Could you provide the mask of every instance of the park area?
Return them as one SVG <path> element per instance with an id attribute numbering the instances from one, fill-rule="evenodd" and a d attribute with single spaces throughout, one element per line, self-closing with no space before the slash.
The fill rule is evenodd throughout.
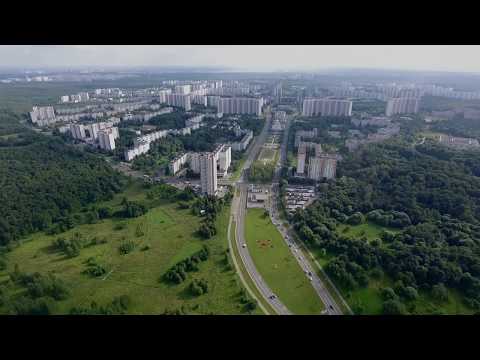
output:
<path id="1" fill-rule="evenodd" d="M 226 253 L 228 247 L 227 238 L 229 207 L 225 207 L 216 219 L 218 234 L 207 240 L 202 240 L 196 233 L 201 219 L 193 215 L 189 209 L 181 209 L 176 202 L 160 201 L 143 216 L 125 219 L 108 218 L 93 224 L 80 225 L 62 234 L 52 235 L 38 233 L 31 236 L 19 246 L 7 254 L 8 266 L 6 270 L 0 272 L 0 284 L 6 284 L 16 264 L 22 272 L 30 273 L 39 272 L 43 275 L 54 274 L 67 284 L 70 294 L 67 299 L 55 302 L 55 314 L 68 314 L 72 308 L 89 306 L 93 301 L 100 305 L 109 304 L 115 297 L 126 295 L 132 300 L 127 314 L 160 314 L 181 309 L 183 313 L 194 314 L 243 314 L 247 312 L 241 301 L 243 292 L 239 281 Z M 172 266 L 202 249 L 205 244 L 208 248 L 210 254 L 207 260 L 200 263 L 198 271 L 187 273 L 186 280 L 179 284 L 167 283 L 159 280 Z M 68 239 L 76 235 L 88 239 L 95 237 L 100 240 L 96 245 L 82 248 L 79 255 L 71 258 L 53 248 L 51 242 L 60 237 Z M 146 191 L 137 185 L 104 204 L 119 210 L 124 195 L 129 200 L 147 204 L 153 201 L 146 198 Z M 196 297 L 192 294 L 189 287 L 194 279 L 205 280 L 208 284 L 208 292 Z M 95 278 L 84 273 L 88 263 L 93 261 L 109 270 L 103 275 Z M 133 251 L 123 255 L 119 250 L 120 245 L 129 241 L 135 244 Z M 8 286 L 11 296 L 25 290 L 12 284 Z M 257 315 L 262 313 L 258 308 L 252 312 Z M 5 309 L 0 306 L 0 313 L 5 313 Z"/>
<path id="2" fill-rule="evenodd" d="M 283 240 L 281 235 L 271 221 L 269 216 L 265 216 L 264 209 L 249 209 L 247 213 L 245 233 L 248 248 L 256 267 L 268 285 L 291 312 L 299 315 L 316 314 L 320 314 L 324 306 L 315 291 L 307 277 L 299 266 L 290 250 Z"/>
<path id="3" fill-rule="evenodd" d="M 382 315 L 382 310 L 383 300 L 381 294 L 381 289 L 389 287 L 394 288 L 395 284 L 387 275 L 383 274 L 377 278 L 371 277 L 367 287 L 360 287 L 353 290 L 348 290 L 337 284 L 338 288 L 346 301 L 355 314 L 376 315 Z M 432 298 L 428 292 L 420 290 L 418 299 L 410 302 L 406 304 L 410 312 L 414 314 L 472 314 L 471 310 L 463 304 L 461 297 L 457 291 L 450 290 L 446 301 L 440 302 Z M 358 225 L 352 225 L 340 224 L 337 228 L 337 233 L 344 236 L 360 241 L 364 237 L 369 242 L 381 238 L 380 234 L 384 231 L 396 233 L 400 230 L 393 228 L 381 226 L 368 221 Z M 333 254 L 327 253 L 317 248 L 310 248 L 315 259 L 323 268 L 334 258 Z"/>
<path id="4" fill-rule="evenodd" d="M 261 151 L 258 157 L 258 161 L 265 162 L 272 162 L 276 159 L 276 155 L 278 151 L 277 149 L 266 147 L 262 147 Z"/>

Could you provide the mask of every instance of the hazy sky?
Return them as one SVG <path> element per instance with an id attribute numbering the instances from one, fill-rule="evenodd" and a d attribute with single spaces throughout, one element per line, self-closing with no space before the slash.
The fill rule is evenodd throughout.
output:
<path id="1" fill-rule="evenodd" d="M 480 72 L 480 46 L 476 45 L 469 46 L 451 45 L 446 46 L 420 45 L 413 46 L 387 45 L 337 45 L 293 46 L 267 45 L 171 45 L 159 46 L 79 45 L 57 46 L 50 45 L 20 46 L 5 46 L 0 46 L 0 66 L 40 67 L 51 66 L 105 66 L 109 65 L 120 66 L 220 66 L 234 69 L 260 71 L 324 69 L 338 67 L 409 69 L 451 71 Z"/>

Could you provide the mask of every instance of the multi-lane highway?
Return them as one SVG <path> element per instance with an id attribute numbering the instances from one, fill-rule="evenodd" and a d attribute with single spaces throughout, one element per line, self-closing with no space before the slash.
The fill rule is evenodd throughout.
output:
<path id="1" fill-rule="evenodd" d="M 270 112 L 267 112 L 265 125 L 261 133 L 255 140 L 247 155 L 247 159 L 243 165 L 241 175 L 238 181 L 234 184 L 236 189 L 231 209 L 231 214 L 236 224 L 236 229 L 234 245 L 237 249 L 244 267 L 262 296 L 278 314 L 285 315 L 292 314 L 271 290 L 258 272 L 249 253 L 244 234 L 248 183 L 245 178 L 247 170 L 256 158 L 269 133 L 271 121 L 271 117 Z M 341 315 L 342 311 L 322 282 L 306 257 L 301 247 L 296 242 L 292 233 L 281 223 L 279 211 L 279 203 L 280 199 L 278 186 L 281 174 L 281 168 L 287 159 L 287 152 L 288 132 L 293 116 L 287 120 L 287 122 L 281 146 L 279 160 L 275 170 L 274 178 L 272 183 L 270 207 L 269 210 L 272 221 L 277 227 L 283 238 L 291 250 L 292 254 L 295 258 L 307 277 L 311 282 L 313 287 L 325 306 L 324 314 L 335 315 Z"/>
<path id="2" fill-rule="evenodd" d="M 276 168 L 271 190 L 271 195 L 272 199 L 269 211 L 272 221 L 282 235 L 283 238 L 289 247 L 293 255 L 304 272 L 311 282 L 313 287 L 325 306 L 324 314 L 332 315 L 341 315 L 342 311 L 329 292 L 306 257 L 302 249 L 296 241 L 293 232 L 284 226 L 279 214 L 280 204 L 280 200 L 279 183 L 281 171 L 281 167 L 286 163 L 287 158 L 288 136 L 289 128 L 293 117 L 288 119 L 284 133 L 283 140 L 281 144 L 279 161 Z"/>
<path id="3" fill-rule="evenodd" d="M 262 146 L 265 141 L 269 131 L 271 120 L 271 114 L 267 112 L 265 125 L 261 133 L 255 140 L 247 155 L 247 159 L 243 165 L 240 178 L 235 184 L 236 191 L 231 208 L 231 216 L 235 219 L 236 227 L 236 231 L 234 244 L 237 248 L 244 267 L 260 293 L 264 298 L 278 314 L 287 315 L 291 313 L 272 291 L 268 286 L 257 270 L 246 246 L 246 242 L 244 234 L 245 224 L 246 205 L 247 195 L 247 185 L 245 181 L 246 171 L 251 165 L 257 156 Z"/>

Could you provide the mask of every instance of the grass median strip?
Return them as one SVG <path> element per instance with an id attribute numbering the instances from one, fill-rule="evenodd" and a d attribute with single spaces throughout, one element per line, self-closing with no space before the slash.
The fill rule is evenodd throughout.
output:
<path id="1" fill-rule="evenodd" d="M 230 232 L 231 237 L 232 241 L 232 246 L 231 248 L 233 252 L 232 255 L 235 259 L 243 278 L 243 279 L 248 287 L 253 293 L 266 310 L 268 315 L 275 315 L 276 313 L 269 303 L 265 300 L 257 288 L 244 266 L 237 248 L 234 243 L 235 239 L 236 229 L 236 222 L 232 220 L 232 224 Z"/>
<path id="2" fill-rule="evenodd" d="M 325 307 L 316 293 L 310 282 L 294 258 L 290 250 L 273 224 L 268 216 L 265 216 L 263 209 L 249 209 L 246 218 L 246 229 L 245 229 L 247 245 L 255 265 L 263 278 L 272 290 L 292 313 L 297 314 L 320 314 Z"/>

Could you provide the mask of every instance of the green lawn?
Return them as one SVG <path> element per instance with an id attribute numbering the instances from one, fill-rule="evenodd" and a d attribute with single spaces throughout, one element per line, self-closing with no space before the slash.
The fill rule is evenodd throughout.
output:
<path id="1" fill-rule="evenodd" d="M 422 291 L 419 292 L 419 297 L 416 301 L 410 302 L 404 302 L 408 311 L 412 314 L 419 315 L 446 314 L 456 315 L 465 314 L 472 314 L 475 312 L 464 304 L 460 295 L 456 290 L 449 289 L 449 297 L 447 302 L 440 302 L 432 298 L 429 293 Z M 343 289 L 339 288 L 352 310 L 358 312 L 357 308 L 359 304 L 362 309 L 361 314 L 372 315 L 381 315 L 383 300 L 380 294 L 380 288 L 393 287 L 393 282 L 385 276 L 381 279 L 371 279 L 368 287 L 357 289 L 353 291 L 346 291 Z"/>
<path id="2" fill-rule="evenodd" d="M 184 306 L 189 314 L 245 314 L 244 307 L 240 302 L 241 287 L 236 278 L 235 270 L 225 262 L 225 252 L 228 247 L 227 235 L 229 208 L 225 208 L 217 219 L 218 235 L 208 240 L 203 240 L 194 235 L 199 225 L 199 218 L 190 214 L 190 210 L 180 210 L 175 203 L 163 203 L 152 209 L 145 215 L 134 219 L 116 220 L 108 219 L 95 224 L 78 226 L 64 234 L 52 236 L 36 233 L 8 255 L 8 269 L 0 273 L 0 283 L 8 278 L 6 273 L 13 270 L 14 264 L 19 264 L 21 271 L 29 272 L 54 273 L 65 281 L 71 289 L 71 297 L 58 303 L 55 313 L 68 313 L 73 306 L 88 305 L 92 300 L 102 305 L 111 302 L 114 297 L 125 294 L 130 296 L 132 303 L 128 313 L 135 314 L 159 314 L 168 309 L 177 309 Z M 172 265 L 199 250 L 203 244 L 208 245 L 211 251 L 210 259 L 200 264 L 200 270 L 195 273 L 189 273 L 186 281 L 177 286 L 157 281 Z M 76 231 L 88 238 L 94 236 L 107 239 L 107 243 L 84 248 L 78 257 L 67 259 L 63 254 L 50 250 L 51 241 L 60 236 L 69 238 Z M 111 272 L 106 279 L 89 277 L 81 272 L 86 269 L 85 260 L 93 256 L 101 264 L 106 265 Z M 134 186 L 108 203 L 115 208 L 125 195 L 130 199 L 146 202 L 145 192 Z M 193 278 L 208 280 L 209 289 L 208 293 L 194 298 L 187 289 Z M 127 255 L 119 255 L 118 246 L 124 239 L 133 240 L 136 244 L 135 250 Z M 136 229 L 139 223 L 144 232 L 144 236 L 136 237 Z M 126 228 L 115 231 L 114 226 L 119 222 L 126 223 Z M 254 314 L 262 314 L 261 310 L 257 309 Z M 142 249 L 149 244 L 150 250 Z M 6 309 L 0 309 L 1 314 Z"/>
<path id="3" fill-rule="evenodd" d="M 342 235 L 352 238 L 360 238 L 364 236 L 370 241 L 376 239 L 380 239 L 381 232 L 385 230 L 394 233 L 398 232 L 400 230 L 393 228 L 389 228 L 378 225 L 368 221 L 362 224 L 353 226 L 354 225 L 340 224 L 337 228 L 337 232 Z"/>
<path id="4" fill-rule="evenodd" d="M 269 217 L 264 217 L 264 211 L 261 209 L 249 209 L 247 213 L 245 234 L 248 248 L 255 264 L 260 273 L 272 290 L 280 299 L 285 304 L 289 310 L 296 314 L 320 314 L 324 307 L 318 296 L 282 238 L 280 234 L 271 222 Z"/>

